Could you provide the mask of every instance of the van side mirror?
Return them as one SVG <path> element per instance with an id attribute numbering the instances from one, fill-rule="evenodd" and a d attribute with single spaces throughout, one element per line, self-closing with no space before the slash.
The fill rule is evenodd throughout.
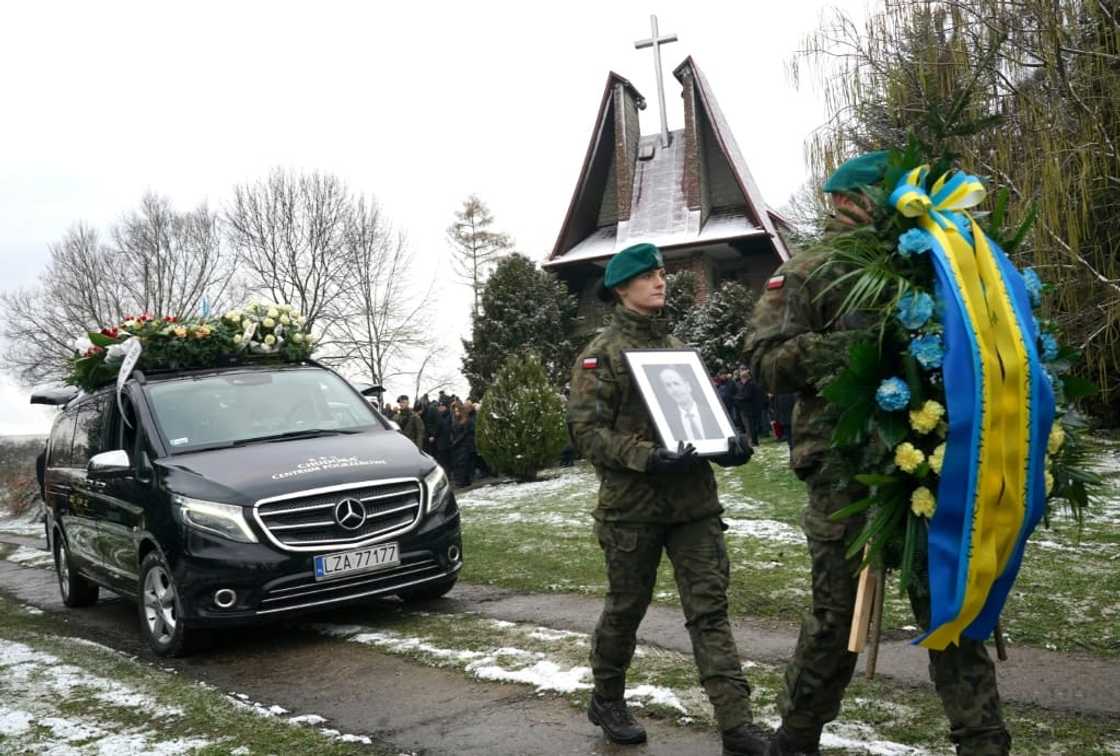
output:
<path id="1" fill-rule="evenodd" d="M 121 477 L 131 473 L 132 467 L 127 451 L 118 449 L 99 453 L 93 456 L 89 461 L 87 468 L 87 474 L 92 478 L 104 479 Z"/>

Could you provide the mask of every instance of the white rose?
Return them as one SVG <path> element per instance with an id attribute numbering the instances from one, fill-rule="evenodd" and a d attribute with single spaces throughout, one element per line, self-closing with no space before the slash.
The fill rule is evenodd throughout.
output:
<path id="1" fill-rule="evenodd" d="M 263 340 L 265 344 L 270 346 L 276 343 L 276 339 L 275 335 L 270 334 L 265 336 Z"/>
<path id="2" fill-rule="evenodd" d="M 235 309 L 226 314 L 226 318 L 234 323 L 238 322 L 241 318 L 241 313 Z"/>
<path id="3" fill-rule="evenodd" d="M 270 318 L 275 318 L 279 317 L 279 310 L 275 307 L 270 307 L 266 315 Z"/>
<path id="4" fill-rule="evenodd" d="M 236 344 L 240 344 L 242 340 L 242 335 L 240 334 L 235 334 L 233 337 L 233 343 Z"/>
<path id="5" fill-rule="evenodd" d="M 276 325 L 276 321 L 272 317 L 268 317 L 263 320 L 262 325 L 266 328 L 272 328 Z"/>
<path id="6" fill-rule="evenodd" d="M 280 315 L 279 322 L 283 325 L 291 325 L 291 319 L 286 315 Z"/>
<path id="7" fill-rule="evenodd" d="M 304 338 L 302 334 L 297 332 L 297 333 L 292 334 L 291 338 L 294 343 L 298 344 L 303 342 Z"/>

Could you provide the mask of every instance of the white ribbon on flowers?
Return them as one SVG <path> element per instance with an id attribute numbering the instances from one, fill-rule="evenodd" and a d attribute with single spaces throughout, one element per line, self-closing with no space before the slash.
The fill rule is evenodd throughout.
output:
<path id="1" fill-rule="evenodd" d="M 132 426 L 124 412 L 122 397 L 122 391 L 142 352 L 142 341 L 136 337 L 131 337 L 119 345 L 113 345 L 123 347 L 123 359 L 118 374 L 116 384 L 116 401 L 122 418 L 127 425 Z"/>
<path id="2" fill-rule="evenodd" d="M 257 322 L 246 318 L 243 330 L 241 343 L 239 347 L 238 351 L 243 351 L 248 347 L 251 340 L 257 329 Z"/>

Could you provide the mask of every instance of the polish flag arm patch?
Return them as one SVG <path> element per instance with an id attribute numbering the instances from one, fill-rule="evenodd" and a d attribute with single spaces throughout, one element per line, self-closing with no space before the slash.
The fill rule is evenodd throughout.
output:
<path id="1" fill-rule="evenodd" d="M 785 275 L 777 275 L 768 279 L 765 286 L 766 290 L 774 290 L 781 289 L 784 285 L 785 279 Z"/>
<path id="2" fill-rule="evenodd" d="M 582 369 L 594 369 L 598 368 L 599 364 L 598 357 L 592 356 L 583 358 L 582 363 Z"/>

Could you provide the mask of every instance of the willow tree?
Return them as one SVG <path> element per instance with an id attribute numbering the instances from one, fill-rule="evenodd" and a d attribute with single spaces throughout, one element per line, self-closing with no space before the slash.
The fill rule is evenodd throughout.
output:
<path id="1" fill-rule="evenodd" d="M 1120 4 L 1116 0 L 885 0 L 860 24 L 840 12 L 826 18 L 789 64 L 795 83 L 805 75 L 822 91 L 829 117 L 805 144 L 810 167 L 819 180 L 852 153 L 920 140 L 931 154 L 950 154 L 971 171 L 1010 191 L 1012 221 L 1035 216 L 1030 233 L 1012 253 L 1018 265 L 1033 265 L 1052 286 L 1046 313 L 1085 354 L 1084 371 L 1102 387 L 1097 406 L 1113 422 L 1120 421 L 1120 224 Z"/>

